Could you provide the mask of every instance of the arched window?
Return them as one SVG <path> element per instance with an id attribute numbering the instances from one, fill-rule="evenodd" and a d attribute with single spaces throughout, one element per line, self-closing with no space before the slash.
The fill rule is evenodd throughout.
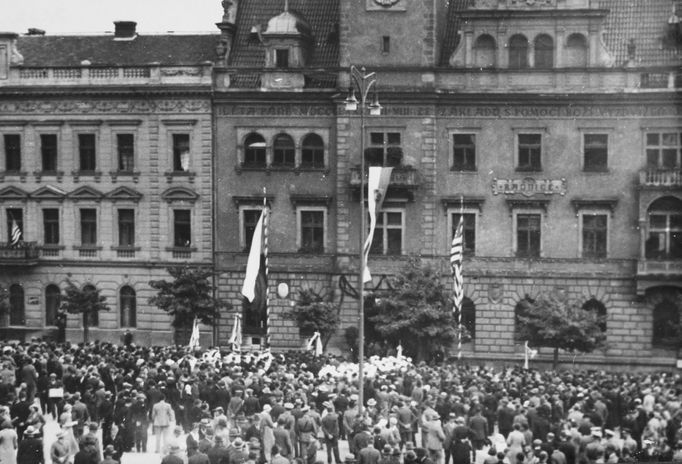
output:
<path id="1" fill-rule="evenodd" d="M 123 328 L 132 328 L 136 327 L 136 294 L 134 289 L 129 286 L 124 286 L 120 289 L 119 296 L 120 320 L 120 326 Z"/>
<path id="2" fill-rule="evenodd" d="M 521 322 L 520 318 L 526 314 L 526 309 L 529 304 L 535 303 L 534 299 L 527 295 L 518 302 L 514 308 L 515 326 L 514 338 L 518 340 L 520 337 L 520 326 Z"/>
<path id="3" fill-rule="evenodd" d="M 518 69 L 520 68 L 528 68 L 528 39 L 524 36 L 519 34 L 511 37 L 509 41 L 509 67 Z"/>
<path id="4" fill-rule="evenodd" d="M 664 197 L 658 199 L 652 203 L 648 210 L 648 236 L 645 245 L 645 255 L 647 259 L 674 260 L 682 259 L 682 201 L 674 197 Z"/>
<path id="5" fill-rule="evenodd" d="M 469 335 L 473 339 L 475 339 L 476 322 L 475 309 L 475 305 L 471 299 L 464 297 L 462 301 L 462 317 L 461 321 L 462 325 L 466 328 Z M 455 314 L 456 320 L 459 315 Z"/>
<path id="6" fill-rule="evenodd" d="M 12 284 L 9 289 L 9 326 L 20 326 L 25 325 L 25 313 L 24 290 L 22 286 L 18 284 Z"/>
<path id="7" fill-rule="evenodd" d="M 534 64 L 536 68 L 548 69 L 554 67 L 554 45 L 552 37 L 546 34 L 542 34 L 535 37 L 534 48 Z"/>
<path id="8" fill-rule="evenodd" d="M 96 311 L 92 312 L 83 312 L 83 323 L 90 327 L 99 327 L 99 313 Z M 88 284 L 83 287 L 83 292 L 95 292 L 96 288 L 90 284 Z"/>
<path id="9" fill-rule="evenodd" d="M 301 166 L 309 168 L 324 168 L 325 164 L 324 153 L 324 143 L 322 138 L 316 134 L 307 134 L 302 141 L 302 151 Z"/>
<path id="10" fill-rule="evenodd" d="M 652 344 L 655 346 L 664 346 L 669 345 L 674 342 L 677 335 L 676 331 L 676 327 L 680 322 L 680 309 L 676 303 L 669 298 L 665 298 L 653 307 L 653 335 Z"/>
<path id="11" fill-rule="evenodd" d="M 272 165 L 282 167 L 295 167 L 295 145 L 293 139 L 288 134 L 278 134 L 275 138 L 273 144 L 273 156 Z"/>
<path id="12" fill-rule="evenodd" d="M 252 133 L 247 136 L 244 143 L 244 166 L 251 167 L 266 167 L 266 146 L 265 139 L 260 135 L 256 133 Z"/>
<path id="13" fill-rule="evenodd" d="M 581 34 L 572 34 L 567 38 L 566 45 L 566 66 L 571 67 L 586 67 L 588 62 L 587 43 L 585 37 Z"/>
<path id="14" fill-rule="evenodd" d="M 476 67 L 485 68 L 495 67 L 496 63 L 496 43 L 494 38 L 486 33 L 477 38 L 474 47 L 474 58 Z"/>
<path id="15" fill-rule="evenodd" d="M 598 324 L 602 332 L 606 332 L 607 327 L 606 322 L 607 311 L 605 305 L 595 298 L 591 298 L 582 305 L 582 309 L 586 311 L 593 312 L 601 319 Z"/>
<path id="16" fill-rule="evenodd" d="M 49 284 L 45 289 L 45 322 L 47 326 L 52 326 L 56 325 L 56 319 L 57 311 L 60 305 L 61 301 L 61 292 L 58 286 L 53 284 Z"/>

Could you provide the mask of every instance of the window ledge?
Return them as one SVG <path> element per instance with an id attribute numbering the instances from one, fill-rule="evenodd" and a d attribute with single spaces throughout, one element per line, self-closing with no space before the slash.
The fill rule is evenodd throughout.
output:
<path id="1" fill-rule="evenodd" d="M 293 171 L 297 169 L 294 165 L 272 165 L 268 168 L 273 171 Z"/>
<path id="2" fill-rule="evenodd" d="M 193 182 L 196 176 L 196 172 L 192 171 L 168 171 L 164 173 L 164 175 L 169 183 L 173 182 L 174 179 L 178 179 L 187 178 L 191 182 Z"/>
<path id="3" fill-rule="evenodd" d="M 99 171 L 84 170 L 80 170 L 78 171 L 72 171 L 71 174 L 74 178 L 74 182 L 78 182 L 81 177 L 93 177 L 96 182 L 99 182 L 101 178 L 103 172 Z"/>
<path id="4" fill-rule="evenodd" d="M 40 245 L 40 248 L 44 250 L 61 250 L 65 249 L 65 246 L 64 245 L 54 244 L 42 244 L 44 245 Z"/>
<path id="5" fill-rule="evenodd" d="M 583 168 L 583 173 L 588 174 L 598 174 L 596 175 L 603 174 L 609 174 L 610 170 L 606 167 L 602 168 Z"/>
<path id="6" fill-rule="evenodd" d="M 138 246 L 111 246 L 110 248 L 111 250 L 120 251 L 140 251 L 142 247 Z"/>
<path id="7" fill-rule="evenodd" d="M 454 166 L 450 168 L 450 171 L 460 173 L 469 173 L 474 174 L 477 172 L 477 168 L 475 166 L 471 167 L 454 167 Z"/>
<path id="8" fill-rule="evenodd" d="M 539 167 L 516 167 L 515 171 L 517 172 L 534 173 L 541 173 L 543 168 Z"/>
<path id="9" fill-rule="evenodd" d="M 134 182 L 138 182 L 140 174 L 140 172 L 138 171 L 110 171 L 109 174 L 111 177 L 112 182 L 116 182 L 119 176 L 120 177 L 131 177 L 133 181 Z"/>
<path id="10" fill-rule="evenodd" d="M 324 254 L 326 250 L 322 249 L 304 249 L 302 248 L 297 251 L 298 254 L 313 254 L 317 255 Z"/>
<path id="11" fill-rule="evenodd" d="M 315 167 L 317 166 L 308 166 L 302 165 L 295 169 L 298 171 L 305 172 L 323 172 L 326 174 L 330 173 L 329 172 L 329 168 L 325 166 Z"/>
<path id="12" fill-rule="evenodd" d="M 176 247 L 170 246 L 165 248 L 166 251 L 177 252 L 194 252 L 198 251 L 198 247 Z"/>
<path id="13" fill-rule="evenodd" d="M 102 250 L 103 246 L 93 245 L 75 245 L 72 247 L 74 250 L 85 251 L 97 251 Z"/>
<path id="14" fill-rule="evenodd" d="M 62 179 L 64 175 L 64 171 L 55 171 L 51 170 L 53 171 L 34 171 L 33 174 L 34 175 L 37 182 L 40 182 L 42 177 L 56 177 L 57 182 L 61 182 Z"/>
<path id="15" fill-rule="evenodd" d="M 0 181 L 4 180 L 5 177 L 19 177 L 20 182 L 25 182 L 28 175 L 29 174 L 25 171 L 6 170 L 8 171 L 1 171 L 0 174 Z"/>

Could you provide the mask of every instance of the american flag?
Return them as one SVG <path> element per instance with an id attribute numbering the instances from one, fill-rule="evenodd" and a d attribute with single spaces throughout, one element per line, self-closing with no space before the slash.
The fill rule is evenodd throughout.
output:
<path id="1" fill-rule="evenodd" d="M 11 232 L 11 244 L 14 245 L 18 244 L 21 238 L 22 234 L 21 230 L 15 219 L 12 219 Z"/>
<path id="2" fill-rule="evenodd" d="M 457 316 L 458 332 L 458 359 L 461 358 L 462 340 L 462 314 L 463 286 L 462 270 L 463 250 L 463 215 L 460 215 L 459 222 L 454 235 L 450 252 L 450 262 L 453 274 L 454 283 L 453 286 L 453 293 L 454 305 L 453 310 Z"/>

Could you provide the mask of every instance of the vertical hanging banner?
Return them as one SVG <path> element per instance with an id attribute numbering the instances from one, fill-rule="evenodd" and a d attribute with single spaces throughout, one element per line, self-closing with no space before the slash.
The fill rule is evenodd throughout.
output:
<path id="1" fill-rule="evenodd" d="M 377 212 L 381 209 L 390 180 L 393 167 L 383 167 L 369 166 L 368 191 L 368 210 L 370 217 L 370 229 L 363 249 L 365 265 L 363 272 L 363 283 L 371 282 L 372 278 L 367 263 L 377 221 Z"/>

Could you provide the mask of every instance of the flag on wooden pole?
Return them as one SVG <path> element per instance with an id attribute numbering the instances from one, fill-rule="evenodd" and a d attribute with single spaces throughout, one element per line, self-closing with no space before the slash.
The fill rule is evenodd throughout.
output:
<path id="1" fill-rule="evenodd" d="M 370 229 L 363 248 L 365 266 L 363 272 L 363 283 L 370 282 L 372 278 L 367 264 L 369 253 L 373 239 L 377 221 L 377 213 L 381 208 L 389 184 L 393 167 L 383 167 L 369 166 L 368 189 L 368 210 L 370 218 Z"/>
<path id="2" fill-rule="evenodd" d="M 463 256 L 463 215 L 460 213 L 459 221 L 452 242 L 450 253 L 450 263 L 453 274 L 453 298 L 454 302 L 453 309 L 457 317 L 458 333 L 458 359 L 461 359 L 462 343 L 462 312 L 463 290 L 462 264 Z"/>

